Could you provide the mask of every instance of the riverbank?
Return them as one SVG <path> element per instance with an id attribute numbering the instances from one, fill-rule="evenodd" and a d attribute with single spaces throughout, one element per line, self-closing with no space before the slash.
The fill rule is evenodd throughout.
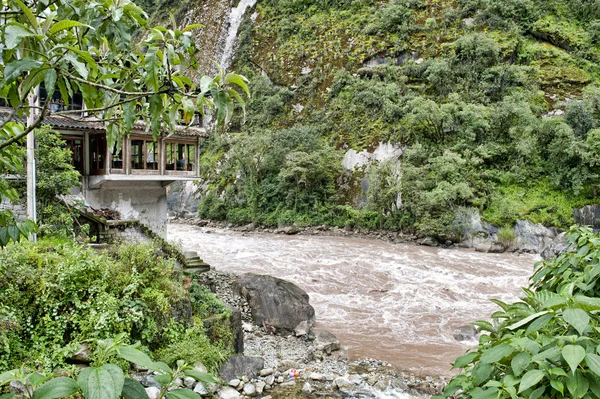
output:
<path id="1" fill-rule="evenodd" d="M 341 344 L 334 338 L 326 349 L 318 337 L 331 334 L 318 328 L 306 335 L 300 336 L 293 334 L 277 335 L 264 326 L 253 324 L 249 306 L 236 286 L 237 274 L 214 270 L 199 275 L 200 282 L 210 287 L 221 300 L 228 305 L 241 310 L 244 334 L 244 356 L 263 359 L 264 363 L 257 375 L 241 376 L 225 383 L 242 393 L 250 393 L 259 390 L 259 394 L 270 395 L 273 399 L 310 398 L 320 397 L 341 398 L 421 398 L 441 393 L 446 381 L 444 376 L 429 376 L 421 377 L 408 372 L 398 370 L 387 362 L 370 358 L 351 361 Z"/>
<path id="2" fill-rule="evenodd" d="M 264 226 L 253 223 L 242 225 L 238 225 L 225 221 L 218 221 L 196 218 L 170 218 L 169 223 L 179 223 L 208 228 L 227 229 L 243 233 L 256 233 L 286 235 L 324 236 L 331 237 L 349 237 L 369 239 L 376 239 L 392 243 L 405 243 L 442 248 L 471 248 L 479 252 L 490 253 L 516 253 L 539 254 L 546 258 L 552 257 L 562 250 L 566 244 L 564 240 L 564 230 L 532 223 L 528 221 L 517 221 L 511 232 L 512 236 L 503 238 L 498 227 L 482 221 L 478 213 L 473 213 L 463 217 L 460 222 L 465 230 L 464 237 L 459 241 L 447 241 L 441 242 L 432 237 L 424 237 L 400 231 L 378 230 L 371 230 L 347 226 L 343 228 L 325 225 L 317 226 L 300 226 L 294 225 L 278 228 Z"/>

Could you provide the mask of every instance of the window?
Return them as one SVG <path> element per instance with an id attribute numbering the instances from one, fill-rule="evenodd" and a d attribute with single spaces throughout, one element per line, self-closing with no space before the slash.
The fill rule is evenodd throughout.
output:
<path id="1" fill-rule="evenodd" d="M 159 153 L 158 148 L 159 147 L 157 143 L 151 140 L 141 139 L 131 139 L 131 168 L 139 170 L 158 170 Z"/>
<path id="2" fill-rule="evenodd" d="M 90 166 L 91 174 L 100 174 L 104 173 L 105 167 L 106 145 L 106 138 L 104 134 L 96 134 L 94 135 L 90 135 L 90 154 L 89 152 L 90 160 Z"/>
<path id="3" fill-rule="evenodd" d="M 191 143 L 179 143 L 167 142 L 165 147 L 166 149 L 166 161 L 165 170 L 170 171 L 183 171 L 181 172 L 190 171 L 188 172 L 195 171 L 196 145 Z"/>
<path id="4" fill-rule="evenodd" d="M 123 169 L 123 153 L 122 149 L 119 149 L 117 153 L 112 154 L 111 159 L 111 169 Z"/>
<path id="5" fill-rule="evenodd" d="M 70 149 L 72 154 L 72 164 L 75 168 L 82 175 L 84 174 L 83 159 L 83 137 L 64 137 L 63 139 L 65 144 L 64 145 L 65 147 Z"/>

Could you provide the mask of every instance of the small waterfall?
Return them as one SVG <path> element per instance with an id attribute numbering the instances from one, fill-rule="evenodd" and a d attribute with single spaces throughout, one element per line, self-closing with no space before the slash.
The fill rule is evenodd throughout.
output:
<path id="1" fill-rule="evenodd" d="M 240 1 L 237 7 L 231 9 L 229 16 L 229 26 L 222 55 L 221 54 L 220 65 L 227 70 L 230 66 L 232 61 L 234 49 L 236 42 L 238 30 L 245 12 L 247 8 L 254 6 L 257 0 L 240 0 Z"/>

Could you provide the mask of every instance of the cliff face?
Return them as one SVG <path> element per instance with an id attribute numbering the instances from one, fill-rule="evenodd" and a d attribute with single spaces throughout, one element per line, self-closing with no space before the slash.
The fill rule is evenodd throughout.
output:
<path id="1" fill-rule="evenodd" d="M 551 225 L 567 226 L 573 222 L 572 208 L 595 202 L 600 174 L 600 152 L 595 144 L 600 135 L 600 91 L 597 86 L 600 75 L 600 5 L 590 1 L 452 0 L 260 0 L 246 15 L 238 31 L 238 43 L 233 69 L 249 77 L 254 95 L 248 102 L 246 124 L 234 120 L 228 137 L 216 137 L 206 143 L 202 160 L 206 188 L 200 207 L 201 215 L 241 222 L 256 221 L 268 224 L 324 223 L 410 229 L 446 238 L 461 235 L 454 215 L 463 208 L 478 208 L 484 219 L 499 225 L 511 225 L 520 218 Z M 206 27 L 195 36 L 216 60 L 223 36 L 228 4 L 211 1 L 178 12 L 185 22 L 203 22 Z M 382 147 L 395 149 L 382 159 L 374 154 Z M 347 163 L 356 154 L 362 154 L 369 162 Z"/>

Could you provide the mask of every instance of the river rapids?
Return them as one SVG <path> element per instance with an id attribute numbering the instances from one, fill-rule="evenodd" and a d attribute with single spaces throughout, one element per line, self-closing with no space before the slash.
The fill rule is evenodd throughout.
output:
<path id="1" fill-rule="evenodd" d="M 454 330 L 473 321 L 487 318 L 499 308 L 488 299 L 495 298 L 505 301 L 516 300 L 533 269 L 537 257 L 530 255 L 480 253 L 464 249 L 444 249 L 405 244 L 395 244 L 373 239 L 300 235 L 290 236 L 255 233 L 242 233 L 223 229 L 205 228 L 180 224 L 170 224 L 168 228 L 169 240 L 181 243 L 183 249 L 197 251 L 200 257 L 214 268 L 225 271 L 240 273 L 249 272 L 267 274 L 291 281 L 306 291 L 315 310 L 318 328 L 328 330 L 337 336 L 347 349 L 351 359 L 370 357 L 390 363 L 397 368 L 422 376 L 451 376 L 450 363 L 476 342 L 457 342 L 453 337 Z"/>

